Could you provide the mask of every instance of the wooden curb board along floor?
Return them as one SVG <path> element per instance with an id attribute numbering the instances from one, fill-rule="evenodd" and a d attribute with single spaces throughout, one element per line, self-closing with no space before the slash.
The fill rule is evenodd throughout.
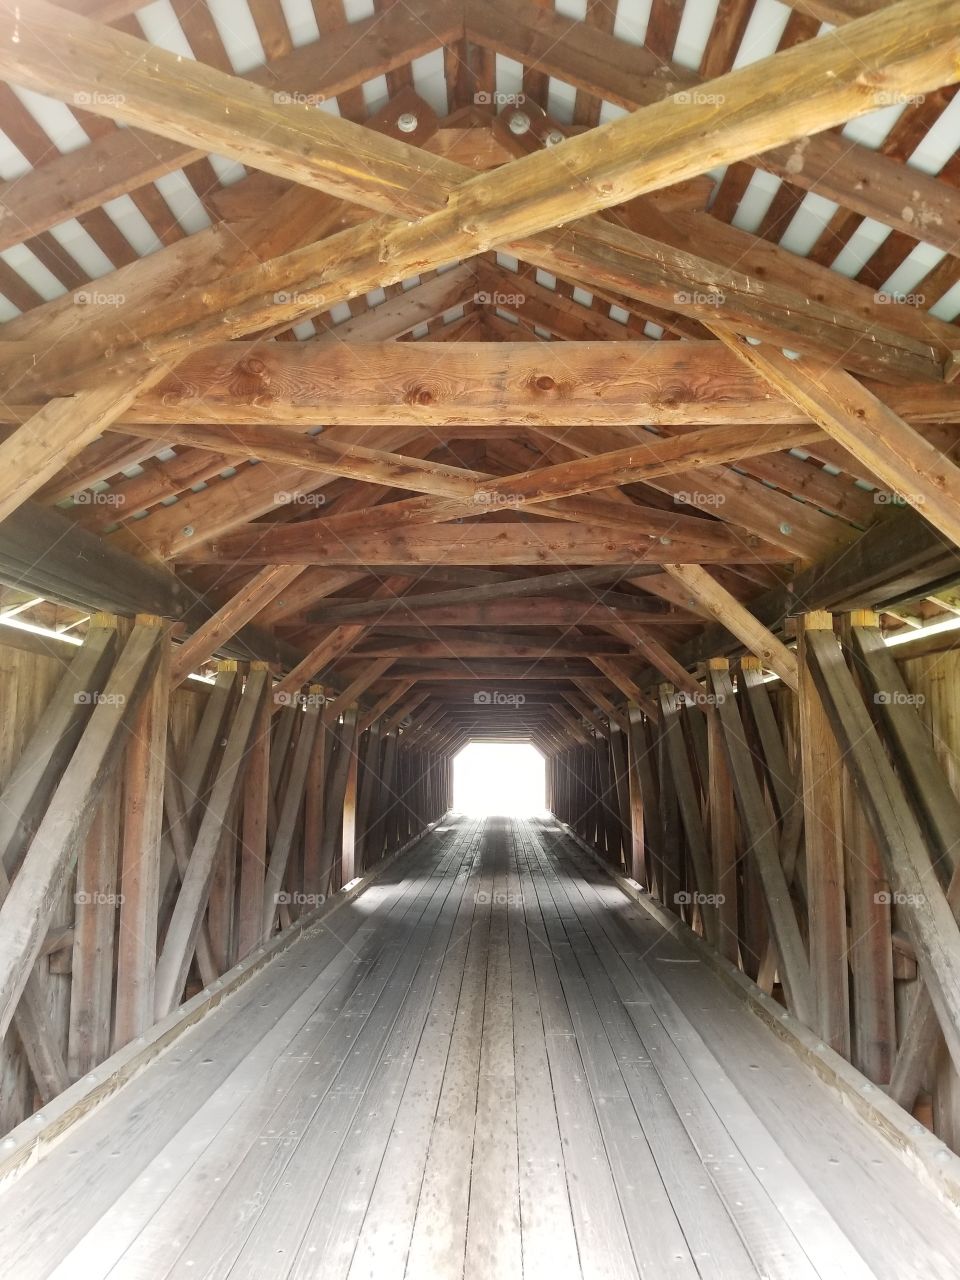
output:
<path id="1" fill-rule="evenodd" d="M 550 822 L 456 819 L 442 825 L 356 899 L 307 934 L 194 1027 L 0 1194 L 0 1274 L 19 1280 L 190 1277 L 272 1280 L 290 1277 L 429 1278 L 725 1277 L 953 1279 L 960 1274 L 960 1212 L 941 1199 L 677 938 L 639 910 Z"/>

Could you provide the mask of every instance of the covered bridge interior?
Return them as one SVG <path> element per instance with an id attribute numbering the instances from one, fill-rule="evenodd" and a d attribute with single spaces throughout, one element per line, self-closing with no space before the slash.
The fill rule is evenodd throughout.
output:
<path id="1" fill-rule="evenodd" d="M 960 337 L 960 30 L 950 0 L 58 0 L 0 0 L 0 1273 L 20 1280 L 172 1277 L 569 1278 L 934 1277 L 960 1276 Z M 504 749 L 535 753 L 545 794 L 509 804 Z M 502 776 L 473 774 L 473 800 L 458 807 L 452 783 L 471 755 L 501 752 Z"/>

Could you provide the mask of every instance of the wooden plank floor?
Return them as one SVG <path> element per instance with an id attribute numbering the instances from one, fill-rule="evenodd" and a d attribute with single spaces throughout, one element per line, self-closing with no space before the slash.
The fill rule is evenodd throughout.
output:
<path id="1" fill-rule="evenodd" d="M 954 1280 L 960 1273 L 960 1216 L 944 1203 L 678 940 L 634 906 L 552 823 L 450 821 L 199 1023 L 0 1195 L 0 1276 L 80 1280 L 176 1277 L 446 1279 L 693 1277 L 885 1277 Z"/>

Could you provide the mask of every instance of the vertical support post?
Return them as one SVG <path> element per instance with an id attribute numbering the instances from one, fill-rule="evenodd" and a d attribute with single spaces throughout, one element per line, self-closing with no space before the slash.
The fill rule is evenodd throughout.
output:
<path id="1" fill-rule="evenodd" d="M 114 950 L 117 920 L 117 886 L 119 843 L 119 779 L 111 777 L 102 789 L 100 804 L 77 860 L 73 954 L 67 1053 L 67 1068 L 72 1079 L 77 1079 L 107 1057 L 110 1050 Z"/>
<path id="2" fill-rule="evenodd" d="M 342 883 L 346 884 L 357 876 L 360 869 L 357 859 L 357 813 L 359 760 L 358 755 L 357 728 L 358 708 L 354 704 L 343 713 L 343 748 L 347 755 L 345 783 L 343 793 L 342 820 Z"/>
<path id="3" fill-rule="evenodd" d="M 827 1044 L 845 1057 L 850 1058 L 850 1021 L 847 954 L 847 936 L 841 784 L 843 757 L 810 670 L 806 654 L 806 635 L 813 630 L 833 632 L 832 615 L 819 611 L 801 616 L 799 628 L 800 680 L 799 684 L 800 744 L 806 859 L 809 948 L 817 1031 Z"/>
<path id="4" fill-rule="evenodd" d="M 241 960 L 260 943 L 262 931 L 261 923 L 267 855 L 267 835 L 270 794 L 271 731 L 273 708 L 269 688 L 267 689 L 256 718 L 248 756 L 242 800 L 239 903 L 238 912 L 238 956 Z M 268 671 L 267 663 L 253 662 L 250 671 Z"/>
<path id="5" fill-rule="evenodd" d="M 737 869 L 737 826 L 733 785 L 723 741 L 723 732 L 719 717 L 714 707 L 710 712 L 707 722 L 709 840 L 718 905 L 718 951 L 737 965 L 739 954 L 739 915 Z M 707 670 L 728 670 L 727 659 L 712 659 L 707 662 Z"/>
<path id="6" fill-rule="evenodd" d="M 330 728 L 322 715 L 314 740 L 307 771 L 304 801 L 304 833 L 303 840 L 304 892 L 308 899 L 308 907 L 315 905 L 324 891 L 322 855 L 323 826 L 325 807 L 325 780 Z"/>
<path id="7" fill-rule="evenodd" d="M 113 1048 L 114 1052 L 147 1030 L 154 1018 L 163 814 L 163 797 L 170 704 L 171 654 L 169 642 L 163 642 L 158 667 L 134 721 L 126 749 L 123 800 L 123 827 L 120 882 L 121 897 L 117 962 L 117 988 Z M 162 618 L 139 616 L 136 622 L 161 628 L 165 625 Z"/>
<path id="8" fill-rule="evenodd" d="M 851 1057 L 854 1065 L 874 1083 L 889 1084 L 896 1054 L 897 1038 L 890 895 L 880 850 L 860 800 L 850 770 L 844 767 L 842 784 L 846 884 L 849 913 L 849 955 L 852 989 Z M 848 645 L 855 627 L 879 628 L 879 620 L 873 612 L 858 611 L 843 618 L 843 637 Z M 870 694 L 861 672 L 854 669 L 862 694 Z M 953 1070 L 949 1055 L 945 1055 L 948 1072 Z"/>
<path id="9" fill-rule="evenodd" d="M 360 784 L 357 817 L 357 839 L 358 859 L 361 867 L 367 866 L 368 858 L 375 860 L 379 853 L 371 848 L 371 827 L 373 822 L 377 796 L 381 786 L 381 722 L 377 721 L 370 725 L 367 732 L 364 754 L 364 766 Z"/>
<path id="10" fill-rule="evenodd" d="M 638 703 L 630 702 L 627 707 L 628 726 L 627 747 L 630 826 L 630 876 L 645 887 L 649 887 L 644 840 L 644 799 L 640 761 L 646 750 L 642 727 L 643 713 Z"/>

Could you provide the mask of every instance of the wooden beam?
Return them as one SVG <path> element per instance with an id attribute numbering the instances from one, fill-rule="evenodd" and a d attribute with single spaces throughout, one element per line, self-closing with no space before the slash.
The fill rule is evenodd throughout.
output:
<path id="1" fill-rule="evenodd" d="M 599 342 L 552 344 L 455 343 L 437 350 L 429 342 L 350 344 L 335 349 L 314 343 L 272 343 L 250 351 L 226 342 L 186 357 L 175 374 L 142 397 L 118 422 L 167 426 L 227 424 L 247 429 L 268 423 L 314 427 L 318 419 L 332 425 L 409 424 L 424 426 L 462 423 L 465 403 L 470 405 L 469 421 L 478 427 L 523 423 L 545 426 L 701 425 L 778 427 L 812 423 L 811 410 L 799 407 L 791 389 L 772 390 L 762 371 L 747 372 L 739 347 L 731 353 L 720 342 L 624 343 Z M 916 384 L 882 390 L 891 411 L 908 420 L 956 422 L 960 417 L 956 394 L 946 386 Z M 287 442 L 300 466 L 325 445 L 311 446 L 293 439 Z M 8 397 L 0 409 L 0 420 L 25 416 L 32 410 Z M 252 432 L 250 452 L 277 442 Z M 681 447 L 659 441 L 669 459 Z M 233 438 L 225 433 L 219 442 L 226 454 Z M 771 452 L 781 447 L 776 433 L 771 433 Z M 236 442 L 243 452 L 245 431 L 239 431 Z M 205 436 L 205 447 L 216 445 L 217 437 Z M 807 443 L 823 437 L 815 430 Z M 745 440 L 745 456 L 755 452 Z"/>
<path id="2" fill-rule="evenodd" d="M 362 713 L 358 722 L 358 732 L 363 732 L 381 720 L 389 709 L 405 696 L 415 682 L 409 678 L 388 688 L 369 710 Z"/>
<path id="3" fill-rule="evenodd" d="M 436 639 L 427 631 L 421 634 L 400 637 L 374 636 L 358 645 L 351 656 L 364 660 L 371 659 L 384 669 L 397 659 L 412 659 L 456 657 L 462 659 L 493 657 L 538 659 L 548 657 L 560 658 L 603 655 L 626 656 L 624 645 L 608 637 L 567 635 L 563 638 L 553 635 L 531 636 L 523 633 L 489 639 L 480 633 L 465 631 L 448 632 Z M 367 673 L 356 678 L 358 682 L 367 678 Z M 379 674 L 370 676 L 370 681 L 379 678 Z"/>
<path id="4" fill-rule="evenodd" d="M 953 82 L 958 77 L 949 0 L 917 0 L 908 7 L 896 5 L 840 33 L 801 45 L 710 82 L 714 92 L 693 103 L 670 99 L 472 180 L 458 167 L 436 161 L 427 180 L 404 144 L 388 139 L 356 141 L 328 115 L 319 127 L 285 117 L 261 90 L 215 71 L 170 59 L 172 78 L 144 76 L 142 67 L 168 57 L 134 42 L 107 41 L 111 76 L 130 62 L 132 92 L 121 102 L 95 102 L 99 110 L 196 140 L 241 159 L 281 169 L 287 164 L 325 189 L 375 207 L 384 202 L 401 220 L 386 233 L 376 225 L 328 238 L 321 252 L 311 247 L 304 260 L 292 253 L 273 274 L 262 269 L 231 277 L 230 295 L 249 304 L 230 309 L 234 332 L 252 331 L 267 288 L 273 300 L 270 323 L 280 323 L 491 246 L 486 209 L 500 208 L 495 237 L 523 254 L 523 237 L 703 172 L 703 137 L 710 132 L 712 162 L 739 160 L 798 135 L 828 128 L 884 103 L 893 84 L 899 92 L 919 92 Z M 21 40 L 1 50 L 0 65 L 17 81 L 61 95 L 78 92 L 64 81 L 58 59 L 49 53 L 52 29 L 65 38 L 52 6 L 45 6 L 27 31 L 21 14 Z M 104 52 L 101 30 L 80 25 L 76 46 L 95 68 Z M 208 331 L 230 332 L 219 314 L 213 324 L 208 292 L 189 339 Z M 180 336 L 150 346 L 157 356 L 184 350 L 183 307 L 178 305 Z M 311 266 L 286 305 L 277 305 L 277 294 L 308 259 Z M 77 79 L 88 93 L 90 69 L 78 59 Z M 304 128 L 317 143 L 303 160 Z M 864 91 L 864 65 L 875 68 L 870 90 Z M 57 356 L 76 368 L 75 353 L 63 349 Z M 162 329 L 166 317 L 156 312 L 149 321 Z M 143 344 L 143 329 L 126 340 Z M 183 94 L 184 76 L 196 93 Z M 239 125 L 245 120 L 251 132 L 249 140 Z M 370 162 L 357 166 L 358 153 Z M 432 245 L 425 262 L 423 244 Z"/>
<path id="5" fill-rule="evenodd" d="M 342 692 L 333 699 L 328 701 L 324 709 L 324 717 L 329 723 L 339 718 L 340 714 L 361 697 L 364 692 L 392 666 L 393 657 L 389 655 L 365 664 L 364 668 L 347 686 Z"/>
<path id="6" fill-rule="evenodd" d="M 296 745 L 285 785 L 265 878 L 261 916 L 261 940 L 265 945 L 272 935 L 279 906 L 283 900 L 281 893 L 303 803 L 307 777 L 318 731 L 322 732 L 322 686 L 311 684 L 305 697 L 305 704 Z"/>
<path id="7" fill-rule="evenodd" d="M 173 1010 L 180 1002 L 205 911 L 223 827 L 241 783 L 251 737 L 268 684 L 268 672 L 257 669 L 249 675 L 231 724 L 218 774 L 207 801 L 156 969 L 156 1017 L 160 1018 Z"/>
<path id="8" fill-rule="evenodd" d="M 605 585 L 631 576 L 633 569 L 625 573 L 608 566 L 592 566 L 550 574 L 538 574 L 517 578 L 507 573 L 496 577 L 491 581 L 465 587 L 426 593 L 415 592 L 390 598 L 329 605 L 309 613 L 308 620 L 335 622 L 364 619 L 371 623 L 401 621 L 399 613 L 394 620 L 394 610 L 409 610 L 418 614 L 421 609 L 458 606 L 474 604 L 486 607 L 489 602 L 525 600 L 529 597 L 538 597 L 531 605 L 537 609 L 546 602 L 539 597 L 575 592 L 571 599 L 592 602 L 608 600 L 610 593 Z M 630 597 L 616 593 L 617 607 L 623 608 Z"/>
<path id="9" fill-rule="evenodd" d="M 470 40 L 506 55 L 632 111 L 679 90 L 688 94 L 704 82 L 692 70 L 653 56 L 649 50 L 531 4 L 513 4 L 506 0 L 471 0 L 465 12 Z M 921 173 L 910 187 L 914 169 L 842 136 L 823 133 L 804 139 L 800 131 L 801 141 L 767 149 L 747 158 L 749 163 L 765 169 L 806 190 L 816 190 L 825 197 L 914 238 L 930 239 L 948 253 L 956 253 L 958 206 L 954 195 L 935 177 Z M 831 23 L 860 18 L 889 7 L 885 0 L 791 0 L 791 7 Z M 931 210 L 930 225 L 918 225 L 918 211 Z"/>
<path id="10" fill-rule="evenodd" d="M 323 520 L 308 524 L 275 527 L 266 532 L 226 534 L 180 557 L 182 563 L 258 564 L 267 563 L 308 564 L 335 567 L 437 564 L 518 566 L 611 564 L 620 566 L 661 562 L 665 550 L 660 536 L 630 536 L 628 532 L 571 524 L 508 522 L 414 527 L 408 531 L 368 534 L 326 533 Z M 669 540 L 670 552 L 688 562 L 715 563 L 787 562 L 792 558 L 779 548 L 762 543 L 758 538 L 709 521 L 674 516 Z M 686 520 L 682 534 L 676 527 Z"/>
<path id="11" fill-rule="evenodd" d="M 336 627 L 315 646 L 298 665 L 275 685 L 273 692 L 275 706 L 287 705 L 297 689 L 304 683 L 311 680 L 322 672 L 335 660 L 349 650 L 365 629 L 360 625 Z"/>
<path id="12" fill-rule="evenodd" d="M 822 431 L 802 425 L 720 426 L 664 438 L 650 434 L 620 450 L 605 452 L 504 476 L 404 456 L 351 443 L 328 441 L 325 435 L 302 437 L 280 427 L 230 426 L 228 438 L 223 426 L 177 426 L 135 424 L 129 429 L 135 434 L 145 432 L 160 441 L 302 467 L 307 470 L 434 495 L 436 502 L 404 502 L 405 521 L 458 519 L 492 509 L 552 505 L 554 501 L 643 481 L 673 472 L 730 462 L 740 462 L 753 456 L 808 446 L 823 439 Z M 355 517 L 358 523 L 367 517 L 361 511 Z"/>
<path id="13" fill-rule="evenodd" d="M 932 867 L 930 851 L 900 781 L 891 764 L 832 632 L 812 630 L 805 632 L 805 652 L 831 722 L 859 788 L 859 792 L 882 853 L 892 890 L 897 894 L 902 917 L 910 933 L 919 966 L 954 1064 L 960 1064 L 960 929 Z"/>
<path id="14" fill-rule="evenodd" d="M 160 657 L 161 631 L 153 626 L 135 627 L 93 712 L 40 824 L 0 912 L 0 1035 L 6 1032 L 44 939 L 60 892 L 90 828 L 101 789 L 124 744 L 129 720 L 135 713 Z"/>
<path id="15" fill-rule="evenodd" d="M 904 501 L 913 507 L 956 544 L 960 546 L 960 468 L 916 431 L 883 401 L 843 370 L 806 359 L 792 360 L 777 350 L 754 346 L 718 331 L 722 339 L 750 366 L 791 399 L 832 437 L 862 461 Z"/>
<path id="16" fill-rule="evenodd" d="M 960 908 L 960 860 L 956 855 L 956 833 L 960 828 L 960 804 L 933 747 L 931 736 L 890 649 L 885 644 L 875 616 L 862 612 L 851 615 L 849 632 L 857 670 L 871 696 L 876 715 L 906 783 L 930 843 L 935 868 L 941 883 L 948 879 L 947 898 L 955 916 Z M 887 1068 L 891 1096 L 908 1111 L 912 1109 L 924 1083 L 940 1039 L 939 1022 L 927 988 L 922 982 L 915 990 L 891 1072 L 889 1058 L 880 1060 L 880 1069 Z M 887 1035 L 883 1047 L 895 1046 L 896 1036 Z"/>
<path id="17" fill-rule="evenodd" d="M 779 628 L 790 615 L 814 608 L 850 609 L 877 606 L 908 590 L 919 595 L 930 594 L 931 584 L 960 576 L 960 557 L 924 519 L 910 508 L 892 515 L 861 535 L 856 542 L 751 601 L 751 612 L 769 628 Z M 685 667 L 693 666 L 715 654 L 728 652 L 734 647 L 726 627 L 718 625 L 708 627 L 676 651 L 677 660 Z M 656 678 L 652 672 L 643 677 L 643 683 L 653 683 Z"/>
<path id="18" fill-rule="evenodd" d="M 539 626 L 562 627 L 588 625 L 602 626 L 619 621 L 632 621 L 647 626 L 690 624 L 695 620 L 679 612 L 673 614 L 656 607 L 656 602 L 637 597 L 637 607 L 627 607 L 621 603 L 609 604 L 604 600 L 592 604 L 588 599 L 540 596 L 529 599 L 511 599 L 459 605 L 406 605 L 404 597 L 399 597 L 388 612 L 367 618 L 368 626 L 375 629 L 399 626 L 422 626 L 438 630 L 441 638 L 446 627 L 475 626 L 480 628 Z M 310 611 L 310 620 L 333 624 L 339 620 L 337 607 L 333 604 L 329 608 Z M 622 593 L 616 593 L 620 602 L 624 598 Z"/>
<path id="19" fill-rule="evenodd" d="M 645 844 L 645 804 L 652 806 L 653 797 L 644 795 L 643 781 L 644 771 L 641 765 L 641 758 L 647 750 L 642 727 L 643 713 L 639 704 L 628 703 L 627 710 L 628 726 L 626 742 L 630 821 L 629 875 L 641 885 L 649 885 Z"/>
<path id="20" fill-rule="evenodd" d="M 740 948 L 737 825 L 733 785 L 723 741 L 723 730 L 719 717 L 713 714 L 707 717 L 707 823 L 714 884 L 717 897 L 718 951 L 732 963 L 738 965 Z M 726 659 L 714 659 L 715 669 L 726 671 Z"/>
<path id="21" fill-rule="evenodd" d="M 26 420 L 0 444 L 0 521 L 6 517 L 35 493 L 83 449 L 95 440 L 125 412 L 142 392 L 159 382 L 167 371 L 161 364 L 145 370 L 134 370 L 109 379 L 102 385 L 69 397 L 51 400 Z"/>
<path id="22" fill-rule="evenodd" d="M 350 90 L 445 44 L 463 26 L 457 5 L 438 0 L 413 0 L 409 3 L 323 33 L 322 40 L 299 47 L 252 70 L 245 79 L 252 85 L 260 85 L 262 94 L 295 126 L 309 113 L 318 114 L 315 104 Z M 89 144 L 79 167 L 75 155 L 56 157 L 19 178 L 0 185 L 0 247 L 6 248 L 99 207 L 114 198 L 204 157 L 208 148 L 132 128 L 109 131 Z M 111 68 L 102 84 L 118 84 L 121 63 L 110 61 L 114 39 L 121 39 L 119 32 L 104 32 L 91 37 Z M 106 20 L 83 0 L 73 0 L 69 7 L 77 13 Z M 113 0 L 113 7 L 130 12 L 139 7 L 130 0 Z M 124 36 L 124 48 L 145 43 Z M 123 96 L 116 93 L 104 95 L 101 86 L 97 96 Z M 150 45 L 150 58 L 160 50 Z"/>
<path id="23" fill-rule="evenodd" d="M 507 198 L 522 192 L 524 206 L 557 197 L 559 172 L 590 180 L 577 183 L 573 214 L 582 214 L 651 189 L 649 172 L 638 188 L 637 155 L 645 158 L 639 170 L 661 169 L 651 186 L 668 185 L 703 172 L 703 130 L 709 126 L 713 164 L 742 159 L 804 133 L 815 133 L 886 104 L 892 91 L 920 93 L 957 81 L 957 36 L 950 4 L 940 0 L 914 0 L 908 5 L 893 5 L 850 25 L 849 29 L 787 50 L 710 82 L 717 90 L 709 103 L 666 100 L 565 143 L 563 161 L 545 151 L 475 179 L 492 197 L 481 204 L 463 193 L 455 216 L 440 214 L 434 227 L 465 226 L 492 204 L 512 213 L 499 219 L 504 238 L 526 234 L 562 219 L 536 220 Z M 387 212 L 396 211 L 391 182 L 403 181 L 378 149 L 370 153 L 370 131 L 303 106 L 293 110 L 264 88 L 178 57 L 39 0 L 26 12 L 12 0 L 3 0 L 8 31 L 18 37 L 0 44 L 0 70 L 14 82 L 71 102 L 77 93 L 89 93 L 92 111 L 307 185 L 311 184 Z M 103 83 L 124 85 L 120 95 L 92 92 Z M 67 40 L 72 51 L 68 66 L 57 54 Z"/>
<path id="24" fill-rule="evenodd" d="M 199 627 L 176 651 L 173 658 L 171 677 L 172 686 L 176 687 L 201 666 L 264 607 L 304 572 L 300 566 L 272 565 L 253 575 L 250 581 Z"/>
<path id="25" fill-rule="evenodd" d="M 663 569 L 688 590 L 697 604 L 717 619 L 769 668 L 777 673 L 792 690 L 798 690 L 798 668 L 796 656 L 761 623 L 734 596 L 699 565 L 664 563 Z"/>
<path id="26" fill-rule="evenodd" d="M 114 663 L 116 643 L 116 620 L 107 614 L 92 618 L 81 649 L 75 653 L 0 794 L 0 902 L 6 898 L 10 888 L 10 876 L 16 870 L 39 825 L 62 774 L 72 756 L 94 704 L 92 695 L 100 693 Z M 45 1103 L 63 1091 L 70 1081 L 48 1012 L 49 996 L 36 967 L 30 973 L 14 1016 L 16 1028 L 39 1094 Z"/>
<path id="27" fill-rule="evenodd" d="M 259 945 L 262 937 L 262 919 L 268 839 L 268 818 L 270 802 L 270 768 L 272 709 L 269 700 L 264 698 L 254 728 L 247 759 L 242 802 L 240 864 L 240 882 L 238 902 L 238 955 L 241 960 Z M 322 773 L 317 782 L 317 789 L 322 791 Z M 318 892 L 312 887 L 305 885 L 306 892 Z M 252 663 L 252 670 L 267 668 Z"/>
<path id="28" fill-rule="evenodd" d="M 117 954 L 116 999 L 112 1047 L 114 1052 L 147 1030 L 154 1022 L 155 986 L 160 898 L 162 820 L 170 687 L 170 649 L 164 638 L 157 670 L 133 723 L 125 760 L 122 833 L 120 855 L 120 909 Z M 163 619 L 140 617 L 140 624 L 163 629 Z"/>
<path id="29" fill-rule="evenodd" d="M 699 913 L 703 921 L 705 937 L 716 947 L 719 943 L 719 921 L 715 893 L 712 861 L 704 828 L 700 802 L 681 722 L 681 705 L 671 684 L 659 685 L 660 719 L 665 740 L 669 764 L 672 774 L 696 892 L 699 897 Z M 685 899 L 690 904 L 691 894 L 677 895 L 673 910 Z"/>
<path id="30" fill-rule="evenodd" d="M 189 627 L 196 626 L 213 612 L 206 602 L 166 568 L 144 562 L 78 526 L 60 512 L 28 501 L 0 523 L 0 580 L 33 591 L 47 599 L 87 611 L 92 608 L 119 615 L 153 614 L 183 620 Z M 290 662 L 301 655 L 263 630 L 248 625 L 236 637 L 237 656 L 275 662 Z"/>
<path id="31" fill-rule="evenodd" d="M 751 855 L 761 883 L 772 935 L 777 947 L 780 975 L 791 1010 L 808 1026 L 813 1025 L 815 1010 L 809 962 L 774 835 L 757 777 L 729 673 L 713 664 L 708 670 L 708 680 L 723 731 L 723 740 L 744 832 L 746 851 Z"/>
<path id="32" fill-rule="evenodd" d="M 849 999 L 847 903 L 844 864 L 843 809 L 841 791 L 843 757 L 807 662 L 806 647 L 812 630 L 822 630 L 832 635 L 832 615 L 822 612 L 804 614 L 800 620 L 799 740 L 804 818 L 806 880 L 810 961 L 816 1007 L 816 1031 L 830 1047 L 848 1059 L 850 1055 L 850 1003 Z"/>
<path id="33" fill-rule="evenodd" d="M 114 663 L 117 640 L 116 619 L 108 614 L 92 616 L 82 646 L 73 654 L 70 663 L 0 793 L 0 865 L 8 876 L 13 876 L 34 836 L 61 776 L 68 764 L 89 718 L 94 699 L 102 690 Z"/>

